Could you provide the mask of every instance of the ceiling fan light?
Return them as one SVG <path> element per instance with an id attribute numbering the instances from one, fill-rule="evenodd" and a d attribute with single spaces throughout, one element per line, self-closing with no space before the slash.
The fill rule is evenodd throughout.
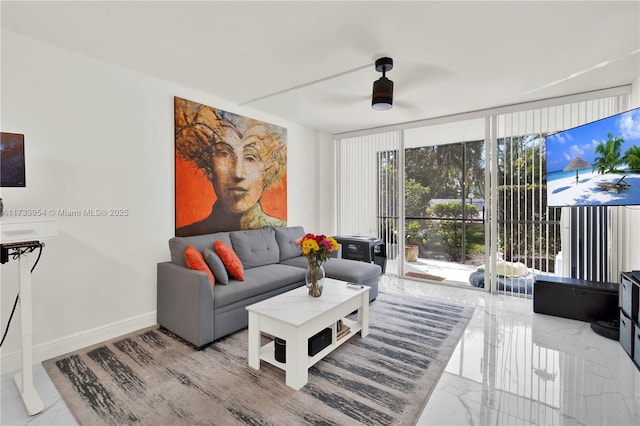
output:
<path id="1" fill-rule="evenodd" d="M 392 108 L 392 103 L 388 102 L 377 102 L 376 104 L 375 100 L 373 104 L 372 102 L 372 108 L 375 110 L 388 110 Z"/>
<path id="2" fill-rule="evenodd" d="M 376 110 L 387 110 L 392 108 L 393 100 L 393 92 L 394 82 L 383 76 L 381 78 L 374 82 L 373 86 L 372 103 L 372 108 Z"/>

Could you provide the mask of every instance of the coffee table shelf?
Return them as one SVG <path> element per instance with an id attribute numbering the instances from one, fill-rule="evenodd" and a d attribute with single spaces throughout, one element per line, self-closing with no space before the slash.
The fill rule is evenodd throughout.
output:
<path id="1" fill-rule="evenodd" d="M 286 384 L 295 389 L 301 389 L 308 381 L 308 369 L 320 360 L 359 332 L 362 338 L 368 335 L 369 295 L 369 287 L 350 284 L 342 281 L 326 278 L 322 296 L 315 298 L 308 295 L 308 289 L 303 286 L 246 307 L 249 314 L 248 347 L 248 365 L 259 370 L 261 360 L 286 371 Z M 331 343 L 314 356 L 308 356 L 308 339 L 328 326 L 332 329 Z M 261 345 L 261 332 L 286 340 L 286 364 L 275 360 L 274 342 Z M 337 339 L 336 322 L 341 319 L 350 329 L 348 333 Z M 357 310 L 357 320 L 345 318 Z"/>
<path id="2" fill-rule="evenodd" d="M 342 320 L 344 324 L 348 325 L 350 329 L 346 334 L 339 339 L 337 339 L 337 333 L 334 326 L 333 328 L 332 337 L 332 343 L 312 357 L 307 355 L 308 361 L 307 369 L 314 365 L 323 358 L 356 334 L 361 331 L 361 326 L 359 322 L 344 318 Z M 286 363 L 279 362 L 275 358 L 275 343 L 272 341 L 260 347 L 260 359 L 283 370 L 286 370 Z"/>

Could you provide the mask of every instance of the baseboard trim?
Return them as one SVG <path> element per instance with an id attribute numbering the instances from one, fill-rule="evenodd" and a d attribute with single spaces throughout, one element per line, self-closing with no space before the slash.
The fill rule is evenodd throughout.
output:
<path id="1" fill-rule="evenodd" d="M 33 350 L 33 362 L 36 363 L 74 351 L 132 332 L 157 324 L 157 317 L 156 310 L 148 313 L 143 314 L 65 337 L 41 344 L 34 345 Z M 2 374 L 21 369 L 21 351 L 15 351 L 7 354 L 2 354 L 1 363 L 1 368 Z"/>

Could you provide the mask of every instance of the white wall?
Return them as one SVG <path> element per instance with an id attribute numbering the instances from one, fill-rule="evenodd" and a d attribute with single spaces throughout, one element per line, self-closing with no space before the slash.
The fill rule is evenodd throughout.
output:
<path id="1" fill-rule="evenodd" d="M 333 226 L 324 218 L 333 216 L 333 206 L 327 191 L 319 192 L 318 166 L 310 153 L 323 153 L 324 160 L 331 161 L 324 149 L 330 146 L 331 136 L 239 106 L 218 98 L 121 68 L 2 29 L 1 50 L 1 131 L 25 134 L 27 188 L 1 188 L 5 209 L 129 209 L 127 217 L 67 217 L 58 215 L 59 237 L 47 243 L 41 260 L 33 275 L 34 362 L 155 323 L 156 297 L 156 263 L 169 259 L 167 240 L 174 235 L 174 174 L 173 97 L 178 96 L 273 123 L 288 128 L 288 222 L 311 229 Z M 1 265 L 0 326 L 4 329 L 17 289 L 17 261 Z M 18 369 L 19 317 L 14 319 L 7 341 L 2 348 L 2 371 Z M 322 228 L 329 234 L 334 229 Z"/>

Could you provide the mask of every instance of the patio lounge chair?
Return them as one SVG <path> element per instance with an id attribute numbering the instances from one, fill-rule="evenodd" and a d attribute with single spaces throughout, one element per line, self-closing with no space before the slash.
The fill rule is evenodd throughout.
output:
<path id="1" fill-rule="evenodd" d="M 630 184 L 622 181 L 625 179 L 626 175 L 624 175 L 616 182 L 599 182 L 598 185 L 602 191 L 603 190 L 616 189 L 618 193 L 622 192 L 624 190 L 629 188 Z"/>

